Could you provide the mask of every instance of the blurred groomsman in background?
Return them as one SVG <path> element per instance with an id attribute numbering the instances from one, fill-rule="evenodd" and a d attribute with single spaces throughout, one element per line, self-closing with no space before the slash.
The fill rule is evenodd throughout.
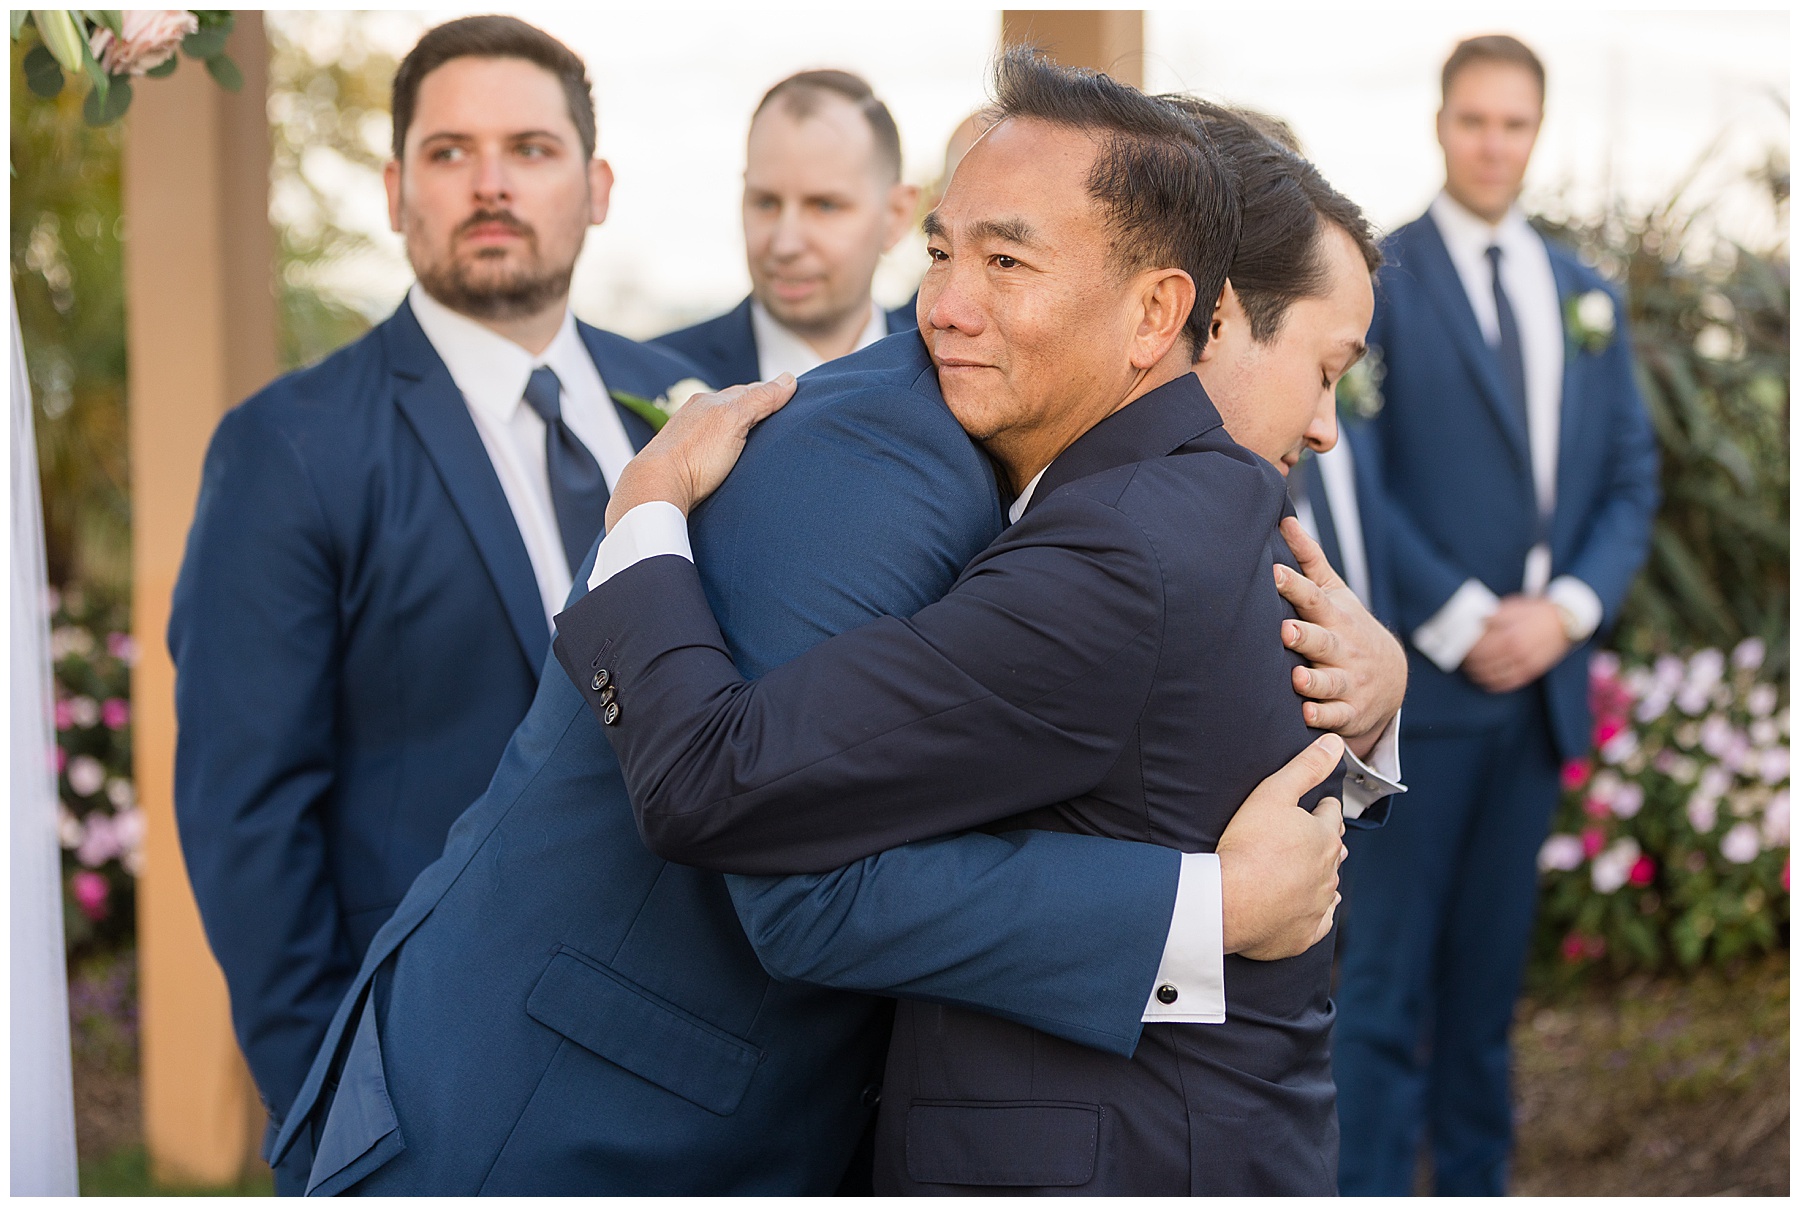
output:
<path id="1" fill-rule="evenodd" d="M 208 937 L 228 983 L 236 1032 L 276 1132 L 366 946 L 422 868 L 439 856 L 450 824 L 485 788 L 507 740 L 529 706 L 572 573 L 601 529 L 610 484 L 653 431 L 652 400 L 696 371 L 678 357 L 578 323 L 567 308 L 571 272 L 588 227 L 605 219 L 612 174 L 595 152 L 595 115 L 583 62 L 559 42 L 512 17 L 476 17 L 432 29 L 400 64 L 393 86 L 394 156 L 385 173 L 392 227 L 403 235 L 417 282 L 393 317 L 317 366 L 283 377 L 223 418 L 211 444 L 168 633 L 178 675 L 177 815 L 185 859 Z"/>
<path id="2" fill-rule="evenodd" d="M 907 234 L 915 218 L 918 188 L 901 182 L 902 160 L 898 129 L 890 113 L 862 78 L 842 70 L 801 71 L 770 88 L 755 110 L 749 132 L 742 209 L 751 294 L 729 313 L 655 340 L 697 364 L 705 378 L 719 386 L 771 379 L 785 371 L 797 375 L 918 324 L 911 305 L 887 312 L 872 299 L 871 286 L 880 258 Z"/>
<path id="3" fill-rule="evenodd" d="M 1460 43 L 1443 67 L 1437 130 L 1447 169 L 1444 189 L 1424 216 L 1390 236 L 1369 342 L 1385 354 L 1384 405 L 1369 427 L 1387 492 L 1396 617 L 1411 649 L 1407 710 L 1409 800 L 1384 830 L 1351 833 L 1343 889 L 1347 908 L 1335 1060 L 1342 1128 L 1341 1190 L 1355 1194 L 1410 1194 L 1423 1127 L 1429 1132 L 1438 1194 L 1504 1194 L 1511 1137 L 1508 1032 L 1533 919 L 1537 854 L 1558 798 L 1560 763 L 1588 750 L 1587 659 L 1597 637 L 1614 622 L 1645 555 L 1658 496 L 1656 444 L 1635 385 L 1621 302 L 1603 279 L 1529 226 L 1516 202 L 1543 113 L 1544 70 L 1533 52 L 1511 37 L 1487 35 Z"/>

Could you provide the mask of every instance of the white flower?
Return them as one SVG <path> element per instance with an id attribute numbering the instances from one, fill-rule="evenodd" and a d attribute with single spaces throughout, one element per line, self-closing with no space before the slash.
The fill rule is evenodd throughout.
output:
<path id="1" fill-rule="evenodd" d="M 1698 725 L 1690 722 L 1681 725 L 1676 728 L 1673 735 L 1677 744 L 1684 749 L 1691 749 L 1699 743 L 1699 732 Z"/>
<path id="2" fill-rule="evenodd" d="M 1730 329 L 1721 325 L 1709 324 L 1698 333 L 1693 344 L 1694 350 L 1698 355 L 1711 360 L 1726 360 L 1732 358 L 1736 348 L 1736 342 Z"/>
<path id="3" fill-rule="evenodd" d="M 1602 804 L 1610 804 L 1623 782 L 1619 774 L 1615 771 L 1608 769 L 1603 769 L 1596 774 L 1590 784 L 1587 797 Z"/>
<path id="4" fill-rule="evenodd" d="M 686 378 L 677 382 L 655 400 L 654 405 L 672 416 L 696 394 L 712 392 L 712 387 L 697 378 Z"/>
<path id="5" fill-rule="evenodd" d="M 1618 677 L 1620 669 L 1620 659 L 1616 652 L 1603 650 L 1592 655 L 1590 662 L 1590 679 L 1610 680 Z"/>
<path id="6" fill-rule="evenodd" d="M 1752 688 L 1746 699 L 1747 712 L 1754 718 L 1767 718 L 1773 713 L 1778 700 L 1778 692 L 1774 685 L 1766 683 L 1759 683 Z"/>
<path id="7" fill-rule="evenodd" d="M 1695 832 L 1702 834 L 1711 833 L 1717 824 L 1718 797 L 1698 791 L 1690 797 L 1685 809 L 1687 818 Z"/>
<path id="8" fill-rule="evenodd" d="M 1616 322 L 1614 305 L 1610 296 L 1603 290 L 1595 289 L 1586 292 L 1580 296 L 1576 304 L 1576 315 L 1582 327 L 1598 336 L 1609 338 L 1614 333 Z"/>
<path id="9" fill-rule="evenodd" d="M 1686 667 L 1682 660 L 1674 655 L 1664 654 L 1657 658 L 1654 667 L 1654 678 L 1659 687 L 1671 693 L 1678 689 L 1686 676 Z"/>
<path id="10" fill-rule="evenodd" d="M 1582 842 L 1578 836 L 1565 834 L 1553 834 L 1546 839 L 1540 850 L 1537 861 L 1540 872 L 1553 870 L 1570 871 L 1580 866 L 1584 856 Z"/>
<path id="11" fill-rule="evenodd" d="M 113 818 L 113 831 L 120 849 L 124 851 L 134 851 L 141 847 L 145 825 L 141 810 L 130 808 L 119 811 Z"/>
<path id="12" fill-rule="evenodd" d="M 58 825 L 59 845 L 66 850 L 74 850 L 80 846 L 83 835 L 82 822 L 59 800 L 58 805 Z"/>
<path id="13" fill-rule="evenodd" d="M 1761 667 L 1766 656 L 1766 645 L 1760 638 L 1750 637 L 1739 643 L 1732 652 L 1731 661 L 1734 667 L 1743 670 L 1755 671 Z"/>
<path id="14" fill-rule="evenodd" d="M 77 626 L 62 626 L 53 630 L 51 636 L 51 655 L 53 660 L 59 660 L 68 656 L 85 656 L 94 650 L 95 642 L 91 633 L 85 629 Z"/>
<path id="15" fill-rule="evenodd" d="M 1732 731 L 1728 719 L 1720 713 L 1711 713 L 1700 726 L 1699 739 L 1702 750 L 1715 758 L 1722 758 L 1731 744 Z"/>
<path id="16" fill-rule="evenodd" d="M 69 714 L 74 726 L 84 729 L 90 729 L 99 723 L 101 716 L 100 704 L 90 696 L 76 696 L 69 701 Z"/>
<path id="17" fill-rule="evenodd" d="M 130 874 L 135 877 L 140 877 L 143 873 L 145 862 L 144 851 L 140 848 L 127 851 L 122 858 L 122 863 Z"/>
<path id="18" fill-rule="evenodd" d="M 115 38 L 110 29 L 102 26 L 90 38 L 90 49 L 107 74 L 140 76 L 168 60 L 176 51 L 184 38 L 198 30 L 198 20 L 190 10 L 124 10 L 121 15 L 122 38 Z"/>
<path id="19" fill-rule="evenodd" d="M 1663 690 L 1659 687 L 1652 687 L 1641 699 L 1634 713 L 1635 719 L 1641 724 L 1647 724 L 1656 721 L 1666 713 L 1672 702 L 1672 693 Z"/>
<path id="20" fill-rule="evenodd" d="M 1635 730 L 1623 729 L 1601 747 L 1599 753 L 1603 761 L 1614 765 L 1626 762 L 1639 751 L 1639 740 Z"/>
<path id="21" fill-rule="evenodd" d="M 1716 764 L 1705 766 L 1700 775 L 1698 791 L 1714 797 L 1722 796 L 1731 786 L 1732 776 L 1728 770 Z"/>
<path id="22" fill-rule="evenodd" d="M 71 789 L 79 796 L 90 796 L 99 791 L 105 783 L 106 775 L 103 765 L 94 757 L 87 755 L 78 755 L 69 761 L 66 768 L 66 775 Z"/>
<path id="23" fill-rule="evenodd" d="M 1636 815 L 1641 809 L 1644 802 L 1644 790 L 1638 783 L 1627 783 L 1622 785 L 1610 803 L 1611 811 L 1619 818 L 1628 819 Z"/>
<path id="24" fill-rule="evenodd" d="M 131 780 L 115 776 L 106 784 L 106 794 L 109 801 L 116 810 L 124 810 L 132 808 L 136 802 L 135 786 Z"/>
<path id="25" fill-rule="evenodd" d="M 1786 746 L 1774 746 L 1761 751 L 1760 765 L 1756 772 L 1763 783 L 1773 786 L 1781 783 L 1788 779 L 1790 770 L 1790 752 Z"/>
<path id="26" fill-rule="evenodd" d="M 1611 894 L 1626 884 L 1631 871 L 1641 854 L 1641 849 L 1634 839 L 1627 837 L 1621 839 L 1595 857 L 1591 870 L 1592 883 L 1595 890 L 1603 894 Z"/>
<path id="27" fill-rule="evenodd" d="M 1696 716 L 1705 711 L 1710 703 L 1711 687 L 1697 688 L 1691 685 L 1684 685 L 1679 691 L 1675 699 L 1676 706 L 1684 713 L 1690 716 Z"/>
<path id="28" fill-rule="evenodd" d="M 1765 811 L 1762 823 L 1762 840 L 1765 847 L 1774 848 L 1788 845 L 1790 838 L 1789 798 L 1786 790 L 1776 794 L 1769 803 Z"/>
<path id="29" fill-rule="evenodd" d="M 1740 822 L 1729 830 L 1721 841 L 1720 849 L 1725 858 L 1736 864 L 1746 864 L 1756 859 L 1761 850 L 1761 843 L 1755 827 L 1747 822 Z"/>
<path id="30" fill-rule="evenodd" d="M 115 829 L 109 816 L 97 811 L 86 819 L 83 839 L 76 853 L 77 861 L 90 868 L 98 867 L 119 854 L 121 849 Z"/>
<path id="31" fill-rule="evenodd" d="M 1768 747 L 1779 741 L 1779 732 L 1775 724 L 1770 720 L 1765 718 L 1753 722 L 1749 730 L 1751 741 L 1759 747 Z"/>

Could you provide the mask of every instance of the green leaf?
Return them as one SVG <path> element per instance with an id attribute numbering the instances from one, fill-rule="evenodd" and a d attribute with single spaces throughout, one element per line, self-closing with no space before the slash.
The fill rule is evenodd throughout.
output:
<path id="1" fill-rule="evenodd" d="M 144 74 L 149 78 L 165 78 L 173 74 L 176 70 L 180 61 L 178 55 L 171 54 L 164 62 L 153 68 L 148 69 Z"/>
<path id="2" fill-rule="evenodd" d="M 655 430 L 659 430 L 667 423 L 669 415 L 656 406 L 650 401 L 637 396 L 614 390 L 611 395 L 615 401 L 645 420 Z"/>
<path id="3" fill-rule="evenodd" d="M 208 71 L 219 85 L 227 91 L 236 93 L 242 89 L 244 81 L 240 70 L 235 63 L 228 55 L 221 53 L 205 59 L 205 63 Z"/>
<path id="4" fill-rule="evenodd" d="M 40 44 L 31 48 L 24 57 L 22 64 L 29 89 L 37 96 L 47 99 L 57 96 L 65 85 L 65 79 L 62 69 L 45 45 Z"/>
<path id="5" fill-rule="evenodd" d="M 196 59 L 208 60 L 223 53 L 227 38 L 226 31 L 216 28 L 203 28 L 198 31 L 185 37 L 181 46 L 183 52 Z"/>
<path id="6" fill-rule="evenodd" d="M 81 15 L 95 23 L 107 27 L 117 38 L 123 38 L 122 19 L 122 10 L 81 10 Z"/>
<path id="7" fill-rule="evenodd" d="M 132 97 L 131 85 L 125 77 L 114 77 L 108 89 L 91 91 L 83 107 L 83 116 L 88 125 L 97 127 L 111 124 L 123 116 L 130 104 Z"/>

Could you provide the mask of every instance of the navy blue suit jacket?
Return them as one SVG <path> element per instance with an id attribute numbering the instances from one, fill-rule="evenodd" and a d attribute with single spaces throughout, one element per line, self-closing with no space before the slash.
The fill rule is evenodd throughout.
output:
<path id="1" fill-rule="evenodd" d="M 421 869 L 438 856 L 453 819 L 481 792 L 534 692 L 550 635 L 529 557 L 465 401 L 407 305 L 364 337 L 314 366 L 280 378 L 222 419 L 207 453 L 196 513 L 174 598 L 168 637 L 177 671 L 176 811 L 185 860 L 206 932 L 230 988 L 234 1028 L 273 1121 L 283 1118 L 367 945 Z M 668 353 L 583 325 L 579 330 L 608 388 L 651 398 L 694 369 Z M 652 435 L 644 420 L 621 406 L 620 415 L 637 447 Z"/>
<path id="2" fill-rule="evenodd" d="M 1045 472 L 1025 514 L 965 569 L 948 595 L 907 618 L 885 617 L 826 641 L 748 683 L 737 668 L 695 567 L 680 557 L 654 557 L 623 570 L 560 616 L 555 652 L 607 725 L 648 842 L 665 856 L 741 872 L 816 872 L 968 827 L 1092 834 L 1210 852 L 1243 799 L 1312 740 L 1290 681 L 1299 659 L 1276 636 L 1291 611 L 1275 589 L 1271 565 L 1294 563 L 1277 531 L 1287 497 L 1274 468 L 1231 441 L 1197 379 L 1190 373 L 1145 395 L 1081 435 Z M 1263 963 L 1227 958 L 1228 1019 L 1221 1025 L 1148 1027 L 1129 1061 L 1032 1030 L 1028 1022 L 941 1004 L 900 1003 L 885 1085 L 875 1174 L 877 1192 L 1053 1186 L 1109 1194 L 1331 1194 L 1335 1186 L 1336 1127 L 1329 1059 L 1331 945 L 1323 942 L 1295 959 Z M 856 893 L 865 881 L 852 876 L 836 889 Z M 1305 803 L 1337 789 L 1329 779 Z"/>
<path id="3" fill-rule="evenodd" d="M 567 675 L 547 672 L 485 795 L 467 811 L 368 951 L 273 1154 L 315 1192 L 420 1193 L 830 1193 L 871 1118 L 891 1011 L 884 1000 L 788 982 L 758 961 L 722 876 L 666 862 L 644 848 L 612 749 Z M 911 613 L 937 597 L 1001 526 L 992 470 L 944 406 L 919 339 L 902 335 L 805 375 L 792 402 L 752 434 L 736 473 L 692 518 L 705 590 L 746 673 L 761 674 L 826 636 L 885 613 Z M 843 962 L 868 987 L 962 1002 L 1116 1054 L 1132 1050 L 1166 939 L 1180 869 L 1175 852 L 1145 844 L 1041 832 L 1025 836 L 972 835 L 890 853 L 875 893 L 852 916 L 816 897 L 786 911 L 799 943 Z"/>
<path id="4" fill-rule="evenodd" d="M 1538 535 L 1538 520 L 1524 422 L 1516 408 L 1508 405 L 1497 355 L 1487 346 L 1437 226 L 1427 215 L 1395 231 L 1387 241 L 1369 340 L 1385 356 L 1384 407 L 1369 426 L 1379 451 L 1390 510 L 1389 536 L 1398 623 L 1406 636 L 1434 615 L 1466 579 L 1476 578 L 1501 597 L 1521 589 L 1526 554 Z M 1623 305 L 1609 283 L 1556 244 L 1548 243 L 1551 263 L 1562 302 L 1599 289 L 1614 300 L 1618 331 L 1604 350 L 1590 353 L 1571 338 L 1565 345 L 1555 509 L 1548 530 L 1554 575 L 1573 575 L 1595 590 L 1605 610 L 1600 629 L 1542 680 L 1557 745 L 1565 758 L 1582 754 L 1590 744 L 1587 666 L 1590 653 L 1616 620 L 1632 579 L 1644 561 L 1659 495 L 1657 446 L 1636 382 Z M 1488 693 L 1459 671 L 1445 673 L 1410 646 L 1407 723 L 1412 732 L 1467 732 L 1503 724 L 1513 713 L 1511 697 Z"/>
<path id="5" fill-rule="evenodd" d="M 700 368 L 703 379 L 717 389 L 762 379 L 751 314 L 751 299 L 747 296 L 741 303 L 723 315 L 658 337 L 651 342 L 680 354 Z M 911 304 L 885 312 L 889 335 L 916 329 L 917 323 L 914 309 Z"/>

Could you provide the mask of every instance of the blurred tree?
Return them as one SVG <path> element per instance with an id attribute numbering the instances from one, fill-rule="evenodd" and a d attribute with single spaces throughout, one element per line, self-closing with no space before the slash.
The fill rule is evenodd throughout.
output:
<path id="1" fill-rule="evenodd" d="M 1650 562 L 1631 592 L 1613 645 L 1636 656 L 1733 644 L 1750 635 L 1766 641 L 1774 670 L 1786 668 L 1789 651 L 1789 252 L 1786 244 L 1755 250 L 1715 236 L 1706 228 L 1709 206 L 1689 204 L 1684 188 L 1650 213 L 1548 223 L 1554 233 L 1573 244 L 1625 289 L 1643 393 L 1661 446 L 1663 502 L 1654 530 Z M 1779 230 L 1787 228 L 1789 166 L 1778 151 L 1748 183 L 1768 198 Z"/>
<path id="2" fill-rule="evenodd" d="M 82 121 L 83 89 L 67 89 L 51 101 L 29 93 L 21 63 L 29 42 L 12 45 L 11 77 L 12 193 L 10 219 L 11 270 L 34 400 L 49 577 L 58 587 L 77 580 L 109 596 L 124 598 L 129 580 L 129 475 L 124 404 L 126 369 L 121 257 L 120 125 L 92 128 Z"/>

